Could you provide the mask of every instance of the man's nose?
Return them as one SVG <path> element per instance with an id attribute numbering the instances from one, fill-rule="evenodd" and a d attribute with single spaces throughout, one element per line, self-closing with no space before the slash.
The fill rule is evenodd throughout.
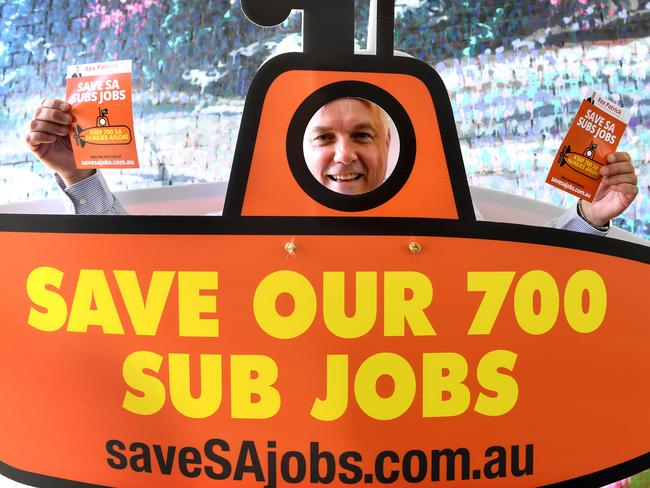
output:
<path id="1" fill-rule="evenodd" d="M 352 142 L 345 138 L 341 138 L 337 140 L 335 148 L 335 162 L 343 164 L 350 164 L 355 161 L 356 161 L 357 157 L 354 145 Z"/>

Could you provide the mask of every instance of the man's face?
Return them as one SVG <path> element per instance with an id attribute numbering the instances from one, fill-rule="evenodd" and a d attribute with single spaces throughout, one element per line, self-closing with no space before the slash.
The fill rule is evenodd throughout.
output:
<path id="1" fill-rule="evenodd" d="M 303 144 L 306 163 L 313 176 L 327 188 L 340 193 L 350 195 L 368 192 L 382 184 L 386 176 L 387 164 L 390 141 L 390 132 L 378 106 L 364 100 L 349 98 L 341 98 L 326 104 L 313 116 L 306 129 Z"/>

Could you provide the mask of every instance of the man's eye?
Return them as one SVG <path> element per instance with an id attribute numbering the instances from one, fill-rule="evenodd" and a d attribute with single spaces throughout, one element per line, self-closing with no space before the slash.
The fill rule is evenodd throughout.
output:
<path id="1" fill-rule="evenodd" d="M 361 141 L 367 141 L 372 140 L 372 134 L 364 132 L 358 132 L 360 133 L 355 133 L 354 136 L 355 139 Z"/>
<path id="2" fill-rule="evenodd" d="M 330 134 L 320 134 L 316 136 L 315 136 L 313 140 L 317 143 L 325 143 L 330 142 L 333 138 L 334 137 Z"/>

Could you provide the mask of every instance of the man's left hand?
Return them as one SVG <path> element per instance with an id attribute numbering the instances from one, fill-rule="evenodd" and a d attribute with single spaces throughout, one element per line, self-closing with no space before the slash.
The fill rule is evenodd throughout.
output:
<path id="1" fill-rule="evenodd" d="M 606 226 L 612 218 L 616 217 L 628 208 L 638 193 L 638 181 L 630 155 L 625 152 L 617 152 L 607 155 L 608 164 L 600 168 L 600 173 L 603 177 L 592 203 L 582 201 L 582 212 L 589 223 L 596 227 Z"/>

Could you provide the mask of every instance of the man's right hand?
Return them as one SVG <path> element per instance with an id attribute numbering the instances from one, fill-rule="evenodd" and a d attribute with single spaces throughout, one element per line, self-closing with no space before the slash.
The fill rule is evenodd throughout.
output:
<path id="1" fill-rule="evenodd" d="M 71 108 L 69 104 L 62 100 L 55 99 L 51 100 L 47 99 L 36 109 L 29 126 L 29 132 L 26 136 L 25 140 L 31 151 L 49 168 L 59 174 L 68 187 L 94 174 L 95 170 L 77 169 L 74 159 L 69 134 L 70 126 L 74 120 L 73 116 L 69 113 Z"/>

